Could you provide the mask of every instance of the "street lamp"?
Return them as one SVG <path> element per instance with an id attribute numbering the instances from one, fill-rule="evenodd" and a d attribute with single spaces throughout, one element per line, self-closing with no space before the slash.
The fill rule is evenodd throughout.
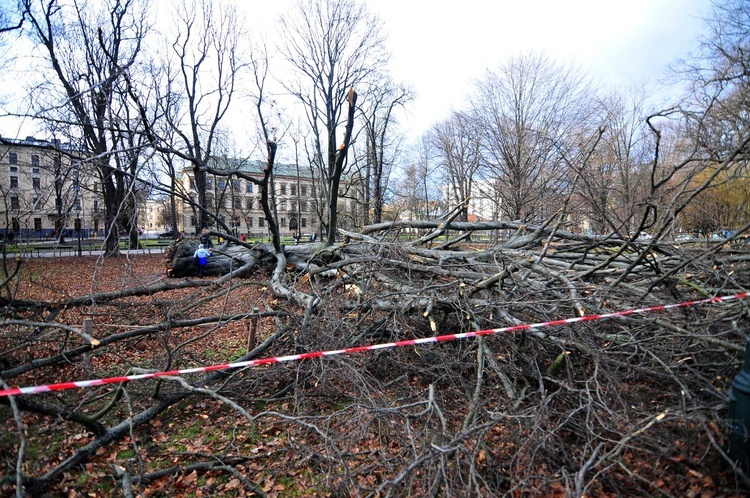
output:
<path id="1" fill-rule="evenodd" d="M 76 224 L 76 228 L 78 236 L 78 256 L 82 256 L 81 233 L 82 228 L 81 213 L 82 208 L 80 204 L 77 204 L 74 209 L 75 209 L 77 216 Z"/>

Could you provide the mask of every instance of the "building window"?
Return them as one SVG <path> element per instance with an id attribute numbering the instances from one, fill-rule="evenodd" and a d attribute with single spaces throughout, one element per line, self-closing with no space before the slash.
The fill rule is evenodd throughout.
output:
<path id="1" fill-rule="evenodd" d="M 19 210 L 20 208 L 19 197 L 16 195 L 11 195 L 10 198 L 10 206 L 12 210 Z"/>
<path id="2" fill-rule="evenodd" d="M 99 229 L 99 220 L 95 219 L 94 222 L 94 232 L 98 233 Z"/>
<path id="3" fill-rule="evenodd" d="M 212 184 L 212 179 L 206 179 L 205 182 L 205 187 L 208 188 L 212 188 L 213 182 Z"/>
<path id="4" fill-rule="evenodd" d="M 291 195 L 295 196 L 296 194 L 296 185 L 292 185 L 291 188 Z"/>
<path id="5" fill-rule="evenodd" d="M 247 220 L 247 224 L 248 228 L 252 228 L 253 226 L 253 219 L 252 217 L 248 217 Z"/>
<path id="6" fill-rule="evenodd" d="M 12 173 L 16 173 L 18 172 L 18 168 L 15 166 L 11 166 L 10 168 L 10 172 Z"/>
<path id="7" fill-rule="evenodd" d="M 252 193 L 253 191 L 253 183 L 249 181 L 247 181 L 246 186 L 246 192 L 248 193 Z"/>
<path id="8" fill-rule="evenodd" d="M 42 228 L 42 218 L 34 218 L 34 230 L 38 232 L 41 232 Z"/>
<path id="9" fill-rule="evenodd" d="M 34 210 L 38 209 L 39 197 L 36 197 L 36 196 L 32 198 L 32 209 Z"/>
<path id="10" fill-rule="evenodd" d="M 306 228 L 307 226 L 307 219 L 305 218 L 301 218 L 301 228 Z"/>
<path id="11" fill-rule="evenodd" d="M 33 189 L 37 190 L 41 189 L 41 182 L 39 177 L 36 177 L 32 178 L 32 185 Z"/>
<path id="12" fill-rule="evenodd" d="M 307 211 L 307 203 L 305 200 L 301 200 L 300 203 L 300 207 L 299 205 L 300 212 L 304 212 Z"/>
<path id="13" fill-rule="evenodd" d="M 285 226 L 286 222 L 285 218 L 281 216 L 279 226 L 281 227 Z"/>
<path id="14" fill-rule="evenodd" d="M 40 156 L 37 154 L 32 154 L 31 157 L 31 162 L 32 166 L 37 166 L 37 168 L 40 164 Z"/>
<path id="15" fill-rule="evenodd" d="M 18 177 L 16 176 L 11 176 L 10 179 L 10 187 L 11 189 L 16 188 L 18 188 Z"/>
<path id="16" fill-rule="evenodd" d="M 97 213 L 99 209 L 98 203 L 100 202 L 97 200 L 93 200 L 93 213 Z"/>
<path id="17" fill-rule="evenodd" d="M 247 198 L 246 201 L 246 209 L 248 210 L 252 210 L 253 208 L 253 199 L 251 198 Z"/>
<path id="18" fill-rule="evenodd" d="M 281 191 L 281 195 L 286 195 L 286 184 L 281 184 L 280 187 Z"/>
<path id="19" fill-rule="evenodd" d="M 223 180 L 218 180 L 217 183 L 218 189 L 223 190 L 225 187 L 225 180 L 221 179 Z"/>
<path id="20" fill-rule="evenodd" d="M 301 185 L 300 190 L 302 196 L 306 196 L 307 194 L 307 186 L 302 186 Z"/>
<path id="21" fill-rule="evenodd" d="M 241 198 L 237 197 L 236 197 L 234 198 L 233 199 L 233 208 L 236 210 L 241 210 L 242 206 L 241 205 Z"/>
<path id="22" fill-rule="evenodd" d="M 237 192 L 241 191 L 241 180 L 237 180 L 239 179 L 231 181 L 233 182 L 233 190 Z"/>
<path id="23" fill-rule="evenodd" d="M 258 226 L 260 227 L 264 227 L 265 221 L 264 216 L 263 218 L 262 216 L 258 218 Z"/>
<path id="24" fill-rule="evenodd" d="M 36 175 L 40 174 L 40 168 L 38 167 L 34 167 L 36 168 L 32 168 L 32 173 Z"/>
<path id="25" fill-rule="evenodd" d="M 9 164 L 14 165 L 18 164 L 18 157 L 17 153 L 13 152 L 11 152 L 8 154 L 9 160 Z"/>

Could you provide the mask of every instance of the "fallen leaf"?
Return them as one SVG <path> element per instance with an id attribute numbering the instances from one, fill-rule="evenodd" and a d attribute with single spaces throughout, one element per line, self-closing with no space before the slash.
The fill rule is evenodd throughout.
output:
<path id="1" fill-rule="evenodd" d="M 224 487 L 224 488 L 230 490 L 239 488 L 241 485 L 241 481 L 237 478 L 232 478 Z"/>

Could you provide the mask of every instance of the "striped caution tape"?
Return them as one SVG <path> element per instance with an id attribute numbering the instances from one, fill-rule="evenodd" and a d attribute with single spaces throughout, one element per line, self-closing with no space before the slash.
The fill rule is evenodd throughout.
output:
<path id="1" fill-rule="evenodd" d="M 525 324 L 465 333 L 452 334 L 340 349 L 266 358 L 201 367 L 106 378 L 26 387 L 17 387 L 0 390 L 0 397 L 49 392 L 106 385 L 169 376 L 179 376 L 194 373 L 209 372 L 316 358 L 392 348 L 450 341 L 483 336 L 577 323 L 656 312 L 674 308 L 681 308 L 745 299 L 750 293 L 745 292 L 731 295 L 664 305 L 600 314 L 589 315 L 530 324 Z"/>

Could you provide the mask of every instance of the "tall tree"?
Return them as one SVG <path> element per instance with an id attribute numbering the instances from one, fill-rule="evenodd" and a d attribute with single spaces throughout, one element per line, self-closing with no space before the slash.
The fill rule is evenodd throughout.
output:
<path id="1" fill-rule="evenodd" d="M 713 12 L 708 19 L 710 33 L 704 42 L 701 56 L 687 67 L 687 75 L 693 82 L 694 105 L 700 112 L 687 113 L 692 133 L 702 150 L 711 158 L 720 160 L 736 151 L 746 160 L 750 151 L 745 141 L 750 134 L 750 117 L 746 111 L 750 106 L 750 42 L 747 37 L 750 30 L 750 4 L 743 0 L 728 0 L 715 3 Z"/>
<path id="2" fill-rule="evenodd" d="M 402 85 L 397 85 L 389 78 L 385 77 L 382 82 L 374 86 L 363 98 L 364 102 L 361 108 L 361 114 L 365 124 L 364 129 L 366 144 L 366 153 L 363 200 L 364 210 L 364 224 L 370 224 L 369 214 L 372 208 L 372 222 L 379 224 L 382 220 L 383 210 L 390 172 L 394 161 L 394 155 L 398 149 L 393 137 L 393 131 L 397 122 L 395 112 L 406 103 L 412 99 L 412 90 Z"/>
<path id="3" fill-rule="evenodd" d="M 294 11 L 281 19 L 283 40 L 282 53 L 300 78 L 285 84 L 288 89 L 304 106 L 305 114 L 312 131 L 312 143 L 313 161 L 321 178 L 322 196 L 326 199 L 328 243 L 333 243 L 336 237 L 338 190 L 344 159 L 340 145 L 341 127 L 347 125 L 348 117 L 345 113 L 347 101 L 352 104 L 350 89 L 364 85 L 371 76 L 387 62 L 380 21 L 366 10 L 364 5 L 354 0 L 300 0 Z"/>
<path id="4" fill-rule="evenodd" d="M 643 104 L 645 97 L 642 93 L 633 89 L 626 92 L 614 91 L 598 99 L 598 109 L 601 114 L 600 121 L 603 132 L 599 147 L 594 152 L 585 172 L 580 175 L 579 187 L 580 197 L 585 206 L 584 211 L 590 221 L 591 230 L 599 234 L 617 232 L 626 235 L 635 228 L 634 222 L 647 188 L 648 175 L 645 167 L 650 159 L 653 145 L 652 136 L 646 125 Z"/>
<path id="5" fill-rule="evenodd" d="M 79 139 L 82 152 L 94 166 L 102 186 L 105 211 L 105 249 L 107 255 L 118 254 L 118 234 L 117 217 L 126 195 L 134 183 L 134 155 L 130 148 L 135 146 L 130 121 L 119 113 L 129 105 L 123 85 L 123 74 L 134 70 L 141 53 L 141 44 L 148 28 L 145 19 L 145 11 L 137 0 L 102 2 L 101 9 L 75 0 L 72 4 L 51 0 L 36 7 L 29 5 L 26 14 L 29 20 L 31 35 L 41 46 L 54 77 L 37 88 L 36 99 L 38 110 L 37 117 L 57 123 L 68 123 L 71 134 Z M 124 152 L 128 154 L 127 158 L 117 157 Z"/>
<path id="6" fill-rule="evenodd" d="M 539 208 L 548 194 L 557 188 L 562 169 L 561 151 L 566 147 L 565 141 L 586 117 L 590 107 L 585 101 L 588 90 L 585 79 L 578 71 L 557 65 L 540 53 L 514 57 L 494 71 L 489 70 L 478 83 L 473 103 L 474 111 L 481 123 L 484 159 L 501 185 L 502 210 L 512 219 L 528 221 L 540 216 Z"/>
<path id="7" fill-rule="evenodd" d="M 748 38 L 750 31 L 750 4 L 743 0 L 728 0 L 724 2 L 715 2 L 713 10 L 707 19 L 709 33 L 703 40 L 700 52 L 681 66 L 682 74 L 691 84 L 689 95 L 673 113 L 681 117 L 681 131 L 693 148 L 685 154 L 685 172 L 682 176 L 684 185 L 679 200 L 672 209 L 673 217 L 685 208 L 684 226 L 703 232 L 717 228 L 720 223 L 734 224 L 731 228 L 747 229 L 750 222 L 745 211 L 734 207 L 743 198 L 750 157 L 750 118 L 747 111 L 750 106 L 750 50 Z M 705 211 L 707 206 L 716 212 L 707 217 Z"/>
<path id="8" fill-rule="evenodd" d="M 433 218 L 445 207 L 443 203 L 444 200 L 440 190 L 440 175 L 436 172 L 438 168 L 434 159 L 435 150 L 429 142 L 429 136 L 425 135 L 422 139 L 413 149 L 413 157 L 409 159 L 407 164 L 402 170 L 394 189 L 397 201 L 398 217 L 412 220 L 429 219 Z"/>
<path id="9" fill-rule="evenodd" d="M 206 174 L 221 138 L 220 127 L 235 97 L 238 80 L 246 64 L 243 60 L 243 42 L 245 35 L 242 22 L 235 8 L 208 0 L 198 0 L 177 5 L 174 15 L 177 25 L 177 33 L 171 43 L 171 58 L 163 64 L 167 75 L 158 104 L 161 108 L 157 114 L 162 116 L 167 128 L 160 134 L 158 127 L 149 127 L 151 141 L 159 152 L 174 156 L 187 163 L 192 171 L 197 197 L 194 207 L 199 228 L 211 226 L 215 222 L 208 208 Z M 145 122 L 149 121 L 142 110 Z"/>
<path id="10" fill-rule="evenodd" d="M 454 112 L 449 118 L 433 127 L 429 134 L 430 142 L 436 153 L 436 159 L 441 166 L 446 190 L 445 199 L 450 207 L 461 206 L 457 221 L 468 221 L 468 206 L 481 164 L 479 130 L 476 122 L 469 113 Z"/>

